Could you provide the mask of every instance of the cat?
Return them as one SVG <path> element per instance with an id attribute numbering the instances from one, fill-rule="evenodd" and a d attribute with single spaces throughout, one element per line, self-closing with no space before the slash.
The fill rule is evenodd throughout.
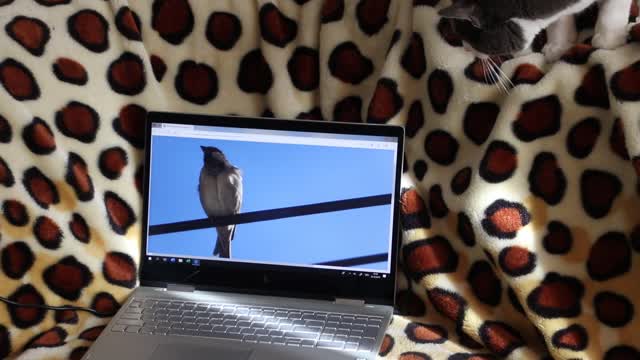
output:
<path id="1" fill-rule="evenodd" d="M 547 44 L 542 50 L 548 62 L 556 61 L 577 42 L 577 33 L 574 14 L 578 13 L 597 2 L 601 8 L 592 41 L 592 45 L 598 48 L 613 49 L 625 44 L 628 36 L 627 25 L 632 0 L 453 0 L 453 4 L 439 11 L 439 15 L 452 21 L 454 30 L 462 39 L 465 47 L 481 58 L 496 56 L 516 56 L 526 53 L 531 46 L 537 34 L 547 28 Z"/>

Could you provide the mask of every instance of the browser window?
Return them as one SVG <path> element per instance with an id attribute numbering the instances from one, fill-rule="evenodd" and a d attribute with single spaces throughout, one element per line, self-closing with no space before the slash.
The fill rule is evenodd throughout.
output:
<path id="1" fill-rule="evenodd" d="M 152 125 L 151 154 L 149 189 L 149 222 L 146 256 L 176 262 L 225 261 L 316 268 L 384 274 L 390 274 L 394 182 L 398 145 L 394 138 L 356 135 L 167 124 Z M 242 203 L 238 213 L 217 218 L 207 216 L 200 196 L 204 157 L 203 148 L 216 147 L 242 176 Z M 214 253 L 218 234 L 215 226 L 235 225 L 230 254 L 227 258 Z"/>

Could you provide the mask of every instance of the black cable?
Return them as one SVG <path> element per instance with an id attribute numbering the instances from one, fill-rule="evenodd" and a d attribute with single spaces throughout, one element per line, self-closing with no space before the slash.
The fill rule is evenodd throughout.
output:
<path id="1" fill-rule="evenodd" d="M 4 302 L 10 305 L 18 307 L 33 308 L 49 310 L 60 311 L 65 311 L 69 310 L 76 311 L 83 311 L 88 312 L 100 317 L 110 317 L 115 315 L 115 312 L 111 313 L 107 313 L 98 311 L 90 308 L 73 306 L 54 306 L 42 304 L 26 304 L 17 302 L 4 297 L 0 297 L 0 301 Z"/>

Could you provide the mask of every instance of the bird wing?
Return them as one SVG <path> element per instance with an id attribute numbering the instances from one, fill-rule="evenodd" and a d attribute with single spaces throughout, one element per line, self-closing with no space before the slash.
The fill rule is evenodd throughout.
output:
<path id="1" fill-rule="evenodd" d="M 240 210 L 242 203 L 243 192 L 242 177 L 240 171 L 236 169 L 232 169 L 218 177 L 218 194 L 224 209 L 229 214 L 237 214 Z"/>

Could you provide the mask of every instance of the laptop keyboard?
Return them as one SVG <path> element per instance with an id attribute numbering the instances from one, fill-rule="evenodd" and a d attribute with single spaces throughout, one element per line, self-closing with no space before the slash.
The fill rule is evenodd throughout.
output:
<path id="1" fill-rule="evenodd" d="M 251 343 L 260 343 L 289 346 L 334 349 L 357 352 L 372 352 L 376 336 L 382 325 L 383 317 L 367 316 L 283 308 L 194 302 L 144 299 L 134 299 L 116 321 L 111 331 L 142 334 L 192 336 L 233 340 Z"/>

